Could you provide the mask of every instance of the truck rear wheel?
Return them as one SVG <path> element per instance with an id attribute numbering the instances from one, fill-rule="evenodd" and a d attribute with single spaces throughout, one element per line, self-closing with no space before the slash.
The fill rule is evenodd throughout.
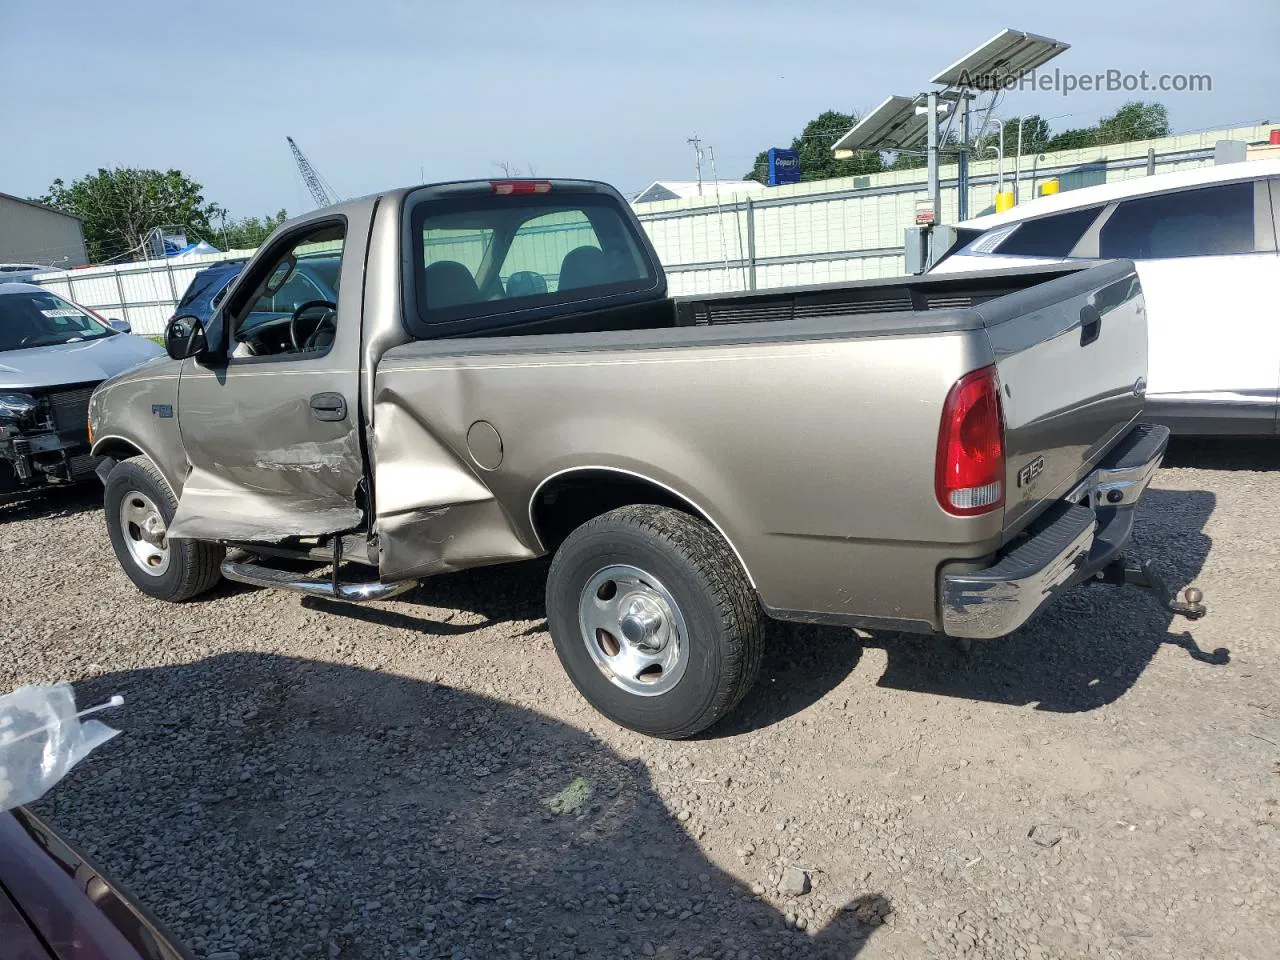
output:
<path id="1" fill-rule="evenodd" d="M 153 464 L 144 457 L 135 457 L 118 464 L 111 472 L 105 484 L 104 503 L 107 526 L 112 545 L 120 565 L 138 589 L 152 597 L 171 602 L 185 601 L 209 590 L 220 580 L 220 564 L 226 549 L 213 544 L 189 539 L 167 539 L 167 528 L 174 515 L 177 504 L 170 488 Z"/>
<path id="2" fill-rule="evenodd" d="M 597 710 L 621 725 L 652 736 L 675 739 L 691 736 L 714 724 L 740 702 L 758 677 L 764 637 L 763 619 L 754 591 L 731 548 L 708 524 L 675 509 L 651 505 L 632 505 L 610 511 L 578 527 L 557 550 L 547 580 L 548 623 L 560 659 L 573 684 Z"/>

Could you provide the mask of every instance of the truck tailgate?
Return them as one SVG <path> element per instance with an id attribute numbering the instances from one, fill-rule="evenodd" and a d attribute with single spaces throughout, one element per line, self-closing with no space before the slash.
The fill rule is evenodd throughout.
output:
<path id="1" fill-rule="evenodd" d="M 1143 409 L 1147 370 L 1147 332 L 1145 304 L 1132 262 L 1118 259 L 976 306 L 987 327 L 996 362 L 1006 429 L 1005 538 L 1019 532 L 1046 506 L 1064 496 L 1116 442 Z"/>

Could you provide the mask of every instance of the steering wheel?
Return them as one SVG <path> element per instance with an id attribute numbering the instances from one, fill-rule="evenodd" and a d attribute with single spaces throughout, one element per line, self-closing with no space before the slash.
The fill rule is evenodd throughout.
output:
<path id="1" fill-rule="evenodd" d="M 293 312 L 289 321 L 289 336 L 294 349 L 300 351 L 314 349 L 318 333 L 327 327 L 336 330 L 336 304 L 326 300 L 311 300 L 298 305 Z M 305 339 L 300 336 L 299 329 L 299 321 L 302 314 L 306 311 L 316 307 L 326 307 L 328 312 L 321 316 L 314 327 Z"/>

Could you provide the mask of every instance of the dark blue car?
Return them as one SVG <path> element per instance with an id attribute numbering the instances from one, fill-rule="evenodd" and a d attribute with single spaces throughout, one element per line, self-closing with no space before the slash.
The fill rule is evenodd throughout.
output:
<path id="1" fill-rule="evenodd" d="M 230 260 L 214 264 L 201 270 L 195 275 L 175 308 L 175 315 L 194 315 L 206 324 L 209 318 L 234 279 L 238 276 L 248 260 Z"/>
<path id="2" fill-rule="evenodd" d="M 291 316 L 298 306 L 311 301 L 327 301 L 336 304 L 339 279 L 340 257 L 320 255 L 299 259 L 291 275 L 274 294 L 262 296 L 241 327 L 242 333 L 268 322 Z M 196 316 L 206 324 L 222 300 L 232 283 L 248 262 L 247 258 L 216 263 L 199 271 L 192 280 L 175 309 L 174 316 Z"/>

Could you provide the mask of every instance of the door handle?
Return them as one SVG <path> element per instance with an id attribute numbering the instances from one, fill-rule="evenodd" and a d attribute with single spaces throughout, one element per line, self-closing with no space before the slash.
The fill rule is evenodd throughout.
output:
<path id="1" fill-rule="evenodd" d="M 1096 306 L 1090 303 L 1082 307 L 1080 311 L 1081 330 L 1080 337 L 1080 346 L 1084 347 L 1097 340 L 1100 335 L 1102 317 Z"/>
<path id="2" fill-rule="evenodd" d="M 340 393 L 326 392 L 313 395 L 310 399 L 310 406 L 314 416 L 317 420 L 329 422 L 337 422 L 345 420 L 347 415 L 347 405 L 344 397 Z"/>

